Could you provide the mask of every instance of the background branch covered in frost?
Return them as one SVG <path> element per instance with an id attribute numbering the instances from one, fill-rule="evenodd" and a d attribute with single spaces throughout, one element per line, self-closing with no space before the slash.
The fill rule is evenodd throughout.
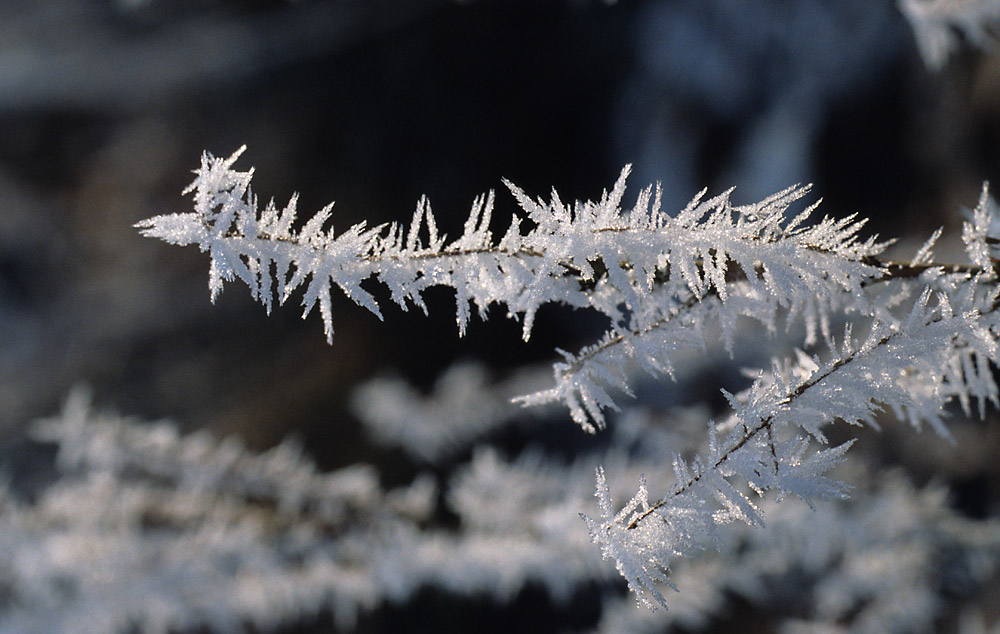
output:
<path id="1" fill-rule="evenodd" d="M 994 0 L 899 0 L 899 7 L 911 24 L 922 56 L 930 68 L 940 70 L 964 40 L 975 46 L 986 48 L 995 45 L 994 37 L 1000 16 L 1000 4 Z"/>
<path id="2" fill-rule="evenodd" d="M 788 631 L 815 631 L 833 626 L 860 632 L 916 631 L 929 628 L 948 608 L 948 595 L 963 596 L 995 578 L 1000 568 L 1000 528 L 995 520 L 969 520 L 950 510 L 943 488 L 915 489 L 899 472 L 880 475 L 853 501 L 810 508 L 793 502 L 767 503 L 768 528 L 726 532 L 712 552 L 675 566 L 672 579 L 684 590 L 673 596 L 669 613 L 636 611 L 633 599 L 616 591 L 618 576 L 601 563 L 573 511 L 588 503 L 590 464 L 596 458 L 627 479 L 655 470 L 661 451 L 694 442 L 663 424 L 699 421 L 704 411 L 675 410 L 664 417 L 638 411 L 621 420 L 602 455 L 565 463 L 536 448 L 508 462 L 487 446 L 476 450 L 446 485 L 445 504 L 459 518 L 459 530 L 436 526 L 434 478 L 421 475 L 409 485 L 385 491 L 370 468 L 361 465 L 321 474 L 288 444 L 256 456 L 232 440 L 218 442 L 201 433 L 181 436 L 165 422 L 152 424 L 94 411 L 84 390 L 72 393 L 58 417 L 37 422 L 32 433 L 39 442 L 56 443 L 61 480 L 29 506 L 5 489 L 2 503 L 3 603 L 0 632 L 179 631 L 207 627 L 215 631 L 240 630 L 246 623 L 260 629 L 311 619 L 330 610 L 339 629 L 351 629 L 360 615 L 429 587 L 457 596 L 488 597 L 503 603 L 538 584 L 560 605 L 570 605 L 575 593 L 601 587 L 599 631 L 660 631 L 670 623 L 701 630 L 726 613 L 729 597 L 738 596 L 768 612 Z M 789 602 L 802 607 L 786 613 Z"/>

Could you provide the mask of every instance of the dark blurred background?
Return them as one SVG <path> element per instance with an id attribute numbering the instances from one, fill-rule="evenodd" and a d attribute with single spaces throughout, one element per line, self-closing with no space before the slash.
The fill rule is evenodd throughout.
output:
<path id="1" fill-rule="evenodd" d="M 556 187 L 566 200 L 596 198 L 631 161 L 635 188 L 660 179 L 668 206 L 682 206 L 698 189 L 737 187 L 736 200 L 750 201 L 796 182 L 814 182 L 827 214 L 871 216 L 871 231 L 921 239 L 941 224 L 957 227 L 957 206 L 974 206 L 981 181 L 1000 174 L 1000 57 L 963 47 L 941 71 L 926 68 L 903 16 L 891 0 L 790 0 L 588 1 L 317 0 L 313 1 L 7 0 L 0 7 L 0 429 L 9 441 L 33 418 L 53 413 L 71 385 L 91 384 L 98 402 L 147 418 L 171 417 L 182 426 L 241 434 L 252 447 L 267 447 L 294 430 L 325 467 L 354 462 L 364 450 L 343 401 L 356 382 L 391 369 L 423 386 L 455 359 L 483 358 L 499 372 L 528 360 L 547 360 L 556 346 L 572 349 L 601 326 L 553 309 L 542 313 L 531 344 L 520 342 L 519 326 L 501 318 L 473 324 L 467 337 L 458 341 L 449 292 L 431 293 L 431 318 L 387 306 L 385 324 L 344 299 L 334 305 L 336 339 L 327 347 L 318 315 L 302 321 L 295 302 L 267 317 L 238 284 L 209 304 L 205 255 L 139 237 L 132 224 L 151 215 L 188 210 L 191 200 L 180 197 L 203 150 L 226 156 L 245 143 L 250 148 L 237 166 L 256 166 L 255 192 L 283 204 L 294 191 L 302 192 L 300 209 L 308 213 L 335 199 L 334 225 L 409 219 L 418 196 L 428 194 L 446 232 L 456 234 L 474 196 L 510 179 L 535 196 Z M 501 190 L 497 213 L 510 216 L 514 201 Z"/>

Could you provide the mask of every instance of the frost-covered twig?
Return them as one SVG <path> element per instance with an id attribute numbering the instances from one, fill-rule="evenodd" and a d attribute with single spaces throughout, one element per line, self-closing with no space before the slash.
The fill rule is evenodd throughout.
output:
<path id="1" fill-rule="evenodd" d="M 806 226 L 815 204 L 788 221 L 784 214 L 809 188 L 792 187 L 751 205 L 739 206 L 730 203 L 731 191 L 706 200 L 704 190 L 674 217 L 660 207 L 658 190 L 643 189 L 631 211 L 621 209 L 629 167 L 600 201 L 566 205 L 554 191 L 549 202 L 531 200 L 521 189 L 507 183 L 532 228 L 523 234 L 517 215 L 499 241 L 494 241 L 490 228 L 494 199 L 492 192 L 475 200 L 461 236 L 450 242 L 439 231 L 427 199 L 420 200 L 409 226 L 357 224 L 339 235 L 325 228 L 333 206 L 327 206 L 296 231 L 296 197 L 281 211 L 271 202 L 261 211 L 250 189 L 251 173 L 231 169 L 242 149 L 225 160 L 205 154 L 198 175 L 187 191 L 194 193 L 195 212 L 160 216 L 138 223 L 144 234 L 178 245 L 195 244 L 212 255 L 209 280 L 213 301 L 225 282 L 238 278 L 249 286 L 254 297 L 270 311 L 275 293 L 282 303 L 301 285 L 306 312 L 318 305 L 328 339 L 332 338 L 331 286 L 380 316 L 377 301 L 360 283 L 374 276 L 388 287 L 391 299 L 405 309 L 410 302 L 426 310 L 421 293 L 432 285 L 455 288 L 458 329 L 464 333 L 472 303 L 482 315 L 490 304 L 506 304 L 509 315 L 522 317 L 524 338 L 529 338 L 536 311 L 547 302 L 595 309 L 610 318 L 613 338 L 632 330 L 649 331 L 669 317 L 670 307 L 647 299 L 666 274 L 671 291 L 691 293 L 697 301 L 710 292 L 725 304 L 731 295 L 726 275 L 732 268 L 742 271 L 745 285 L 777 306 L 801 310 L 804 304 L 824 306 L 845 292 L 864 303 L 863 283 L 882 274 L 879 264 L 871 260 L 886 244 L 857 237 L 864 221 L 825 219 Z M 572 387 L 531 399 L 564 399 L 578 423 L 591 430 L 590 418 L 602 425 L 601 409 L 614 403 L 595 382 L 582 380 Z M 657 368 L 669 368 L 667 359 L 642 353 L 644 346 L 618 347 Z M 573 400 L 582 398 L 586 413 Z"/>
<path id="2" fill-rule="evenodd" d="M 717 542 L 718 527 L 738 520 L 757 526 L 765 521 L 758 497 L 769 491 L 805 498 L 844 497 L 850 487 L 828 475 L 852 443 L 825 448 L 827 425 L 837 419 L 858 425 L 887 410 L 917 426 L 925 422 L 945 438 L 944 407 L 954 399 L 967 411 L 999 400 L 992 372 L 1000 327 L 996 259 L 1000 224 L 994 220 L 986 187 L 962 235 L 971 264 L 943 265 L 932 260 L 936 232 L 908 263 L 882 259 L 885 242 L 859 236 L 864 220 L 825 218 L 810 224 L 816 204 L 789 218 L 789 208 L 809 190 L 794 186 L 748 206 L 731 204 L 731 191 L 706 199 L 703 191 L 674 216 L 661 209 L 658 189 L 644 188 L 630 211 L 623 208 L 628 166 L 600 201 L 566 205 L 554 191 L 548 201 L 532 199 L 516 186 L 506 183 L 521 209 L 499 241 L 490 231 L 494 193 L 476 199 L 461 235 L 451 242 L 440 232 L 426 199 L 420 201 L 409 226 L 359 224 L 338 235 L 326 227 L 330 206 L 296 229 L 295 198 L 281 211 L 271 202 L 261 211 L 249 187 L 252 174 L 231 169 L 242 150 L 225 160 L 205 154 L 193 185 L 195 212 L 154 217 L 139 224 L 143 234 L 177 244 L 195 244 L 212 255 L 209 284 L 214 300 L 225 281 L 241 278 L 267 309 L 303 286 L 306 312 L 319 305 L 328 339 L 332 336 L 331 291 L 333 286 L 378 315 L 377 301 L 360 283 L 374 277 L 387 286 L 392 300 L 405 308 L 411 303 L 425 309 L 421 293 L 435 285 L 455 289 L 459 332 L 463 333 L 474 305 L 482 315 L 495 302 L 523 321 L 523 337 L 530 337 L 535 311 L 549 302 L 596 310 L 610 322 L 604 338 L 554 366 L 555 386 L 521 398 L 524 404 L 563 403 L 583 429 L 595 431 L 605 425 L 605 410 L 618 408 L 610 391 L 630 392 L 631 365 L 670 375 L 679 350 L 705 350 L 707 337 L 719 331 L 728 347 L 749 318 L 775 335 L 779 318 L 805 324 L 803 347 L 792 360 L 777 360 L 741 395 L 726 394 L 734 414 L 720 423 L 709 422 L 707 448 L 690 461 L 674 456 L 674 489 L 654 502 L 645 483 L 622 509 L 615 508 L 604 468 L 596 470 L 600 518 L 586 518 L 593 537 L 646 605 L 666 604 L 658 585 L 667 582 L 670 562 Z M 839 343 L 833 335 L 834 323 L 847 324 Z M 852 338 L 852 328 L 870 333 L 861 343 Z M 826 359 L 814 350 L 818 342 L 826 342 Z"/>
<path id="3" fill-rule="evenodd" d="M 939 619 L 955 607 L 946 602 L 969 589 L 992 583 L 1000 572 L 1000 524 L 995 520 L 966 519 L 948 507 L 948 491 L 939 485 L 917 490 L 900 472 L 891 471 L 869 476 L 863 495 L 810 509 L 804 505 L 763 501 L 768 520 L 767 530 L 738 526 L 720 536 L 717 552 L 678 562 L 671 575 L 682 591 L 672 598 L 669 613 L 637 609 L 631 598 L 607 599 L 596 632 L 658 633 L 675 624 L 687 631 L 702 631 L 712 624 L 711 618 L 726 614 L 727 598 L 735 594 L 765 613 L 779 632 L 884 634 L 889 633 L 945 631 Z"/>
<path id="4" fill-rule="evenodd" d="M 837 418 L 853 424 L 869 420 L 877 410 L 889 407 L 913 422 L 928 421 L 941 435 L 947 435 L 941 417 L 943 406 L 953 396 L 945 386 L 946 373 L 956 342 L 975 348 L 984 356 L 996 362 L 996 342 L 978 325 L 975 314 L 955 315 L 943 297 L 934 309 L 928 307 L 929 292 L 925 292 L 898 329 L 875 324 L 865 342 L 856 347 L 848 333 L 836 357 L 823 365 L 803 354 L 791 368 L 776 367 L 769 376 L 761 376 L 743 399 L 729 398 L 736 412 L 723 439 L 715 423 L 710 423 L 708 453 L 691 461 L 674 458 L 675 485 L 669 495 L 652 503 L 644 482 L 635 497 L 620 510 L 615 509 L 609 495 L 603 470 L 597 470 L 597 493 L 603 511 L 600 520 L 586 518 L 593 537 L 608 558 L 612 558 L 641 600 L 652 606 L 645 593 L 664 606 L 666 602 L 655 586 L 666 579 L 670 560 L 704 548 L 718 526 L 738 520 L 754 525 L 765 522 L 759 506 L 734 483 L 738 479 L 759 495 L 771 489 L 806 499 L 845 496 L 848 487 L 824 475 L 842 459 L 851 443 L 807 454 L 810 440 L 826 444 L 825 426 Z"/>

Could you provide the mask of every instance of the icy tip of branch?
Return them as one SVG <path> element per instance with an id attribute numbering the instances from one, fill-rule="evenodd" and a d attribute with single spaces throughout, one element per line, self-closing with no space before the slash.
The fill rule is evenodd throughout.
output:
<path id="1" fill-rule="evenodd" d="M 601 549 L 603 558 L 614 560 L 618 571 L 625 579 L 630 590 L 635 593 L 637 603 L 654 610 L 660 607 L 667 609 L 666 599 L 658 588 L 661 583 L 677 591 L 668 579 L 669 565 L 655 541 L 657 536 L 648 533 L 643 529 L 628 530 L 628 523 L 638 514 L 649 511 L 648 494 L 644 480 L 640 478 L 638 493 L 616 514 L 603 466 L 598 466 L 595 471 L 595 492 L 602 515 L 596 520 L 581 513 L 590 531 L 592 539 Z"/>

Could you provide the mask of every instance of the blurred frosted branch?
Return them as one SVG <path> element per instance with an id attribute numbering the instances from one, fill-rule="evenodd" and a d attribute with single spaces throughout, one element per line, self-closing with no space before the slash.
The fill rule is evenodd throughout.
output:
<path id="1" fill-rule="evenodd" d="M 287 443 L 255 456 L 231 439 L 219 443 L 203 432 L 182 437 L 167 423 L 148 424 L 91 411 L 87 393 L 77 389 L 68 399 L 61 416 L 35 424 L 35 437 L 58 444 L 58 464 L 62 477 L 29 506 L 6 493 L 0 506 L 0 597 L 0 632 L 138 632 L 155 633 L 207 627 L 215 631 L 235 631 L 245 622 L 266 629 L 331 606 L 340 625 L 349 628 L 359 609 L 371 608 L 381 600 L 368 551 L 378 551 L 386 536 L 425 520 L 433 509 L 435 486 L 423 477 L 407 488 L 384 492 L 372 468 L 357 466 L 326 474 L 318 473 L 295 446 Z"/>
<path id="2" fill-rule="evenodd" d="M 506 604 L 528 585 L 544 588 L 555 603 L 565 604 L 587 586 L 602 588 L 600 631 L 655 632 L 672 623 L 699 632 L 726 613 L 726 594 L 736 594 L 787 621 L 790 632 L 836 627 L 859 632 L 927 631 L 943 607 L 943 594 L 965 595 L 998 577 L 1000 527 L 995 520 L 965 520 L 948 508 L 943 488 L 916 489 L 896 473 L 873 478 L 869 495 L 815 509 L 794 501 L 766 502 L 770 528 L 734 530 L 721 536 L 717 553 L 678 562 L 671 577 L 681 588 L 666 616 L 639 609 L 618 591 L 618 574 L 603 564 L 580 526 L 576 511 L 592 504 L 588 475 L 597 460 L 629 482 L 644 472 L 656 473 L 659 458 L 668 447 L 688 452 L 696 438 L 677 434 L 657 415 L 637 409 L 621 419 L 603 452 L 564 463 L 533 449 L 510 461 L 484 446 L 450 480 L 444 500 L 459 520 L 454 530 L 434 526 L 435 486 L 429 478 L 417 478 L 410 486 L 384 491 L 371 468 L 358 465 L 323 475 L 287 443 L 262 454 L 249 453 L 233 440 L 218 442 L 201 433 L 181 437 L 169 423 L 146 423 L 92 410 L 85 390 L 71 394 L 61 415 L 35 424 L 36 438 L 57 444 L 61 477 L 29 504 L 6 488 L 0 491 L 0 633 L 162 633 L 203 628 L 214 632 L 267 631 L 331 612 L 340 629 L 351 630 L 359 616 L 387 601 L 405 602 L 424 586 Z M 671 411 L 666 417 L 679 424 L 703 417 L 703 410 Z M 780 605 L 788 599 L 800 606 L 790 613 Z M 626 492 L 612 484 L 614 496 Z"/>
<path id="3" fill-rule="evenodd" d="M 918 47 L 926 65 L 934 70 L 939 70 L 945 65 L 948 59 L 959 47 L 963 40 L 979 48 L 989 48 L 995 44 L 994 30 L 1000 19 L 1000 0 L 898 0 L 898 6 L 911 25 Z"/>
<path id="4" fill-rule="evenodd" d="M 466 449 L 476 440 L 503 426 L 539 418 L 545 411 L 527 411 L 512 402 L 515 396 L 541 388 L 551 374 L 549 370 L 524 368 L 502 382 L 491 384 L 487 370 L 482 364 L 460 363 L 449 368 L 437 378 L 432 393 L 423 396 L 402 378 L 378 378 L 370 380 L 359 386 L 352 395 L 352 411 L 366 426 L 369 432 L 380 444 L 399 447 L 420 460 L 431 463 Z"/>

